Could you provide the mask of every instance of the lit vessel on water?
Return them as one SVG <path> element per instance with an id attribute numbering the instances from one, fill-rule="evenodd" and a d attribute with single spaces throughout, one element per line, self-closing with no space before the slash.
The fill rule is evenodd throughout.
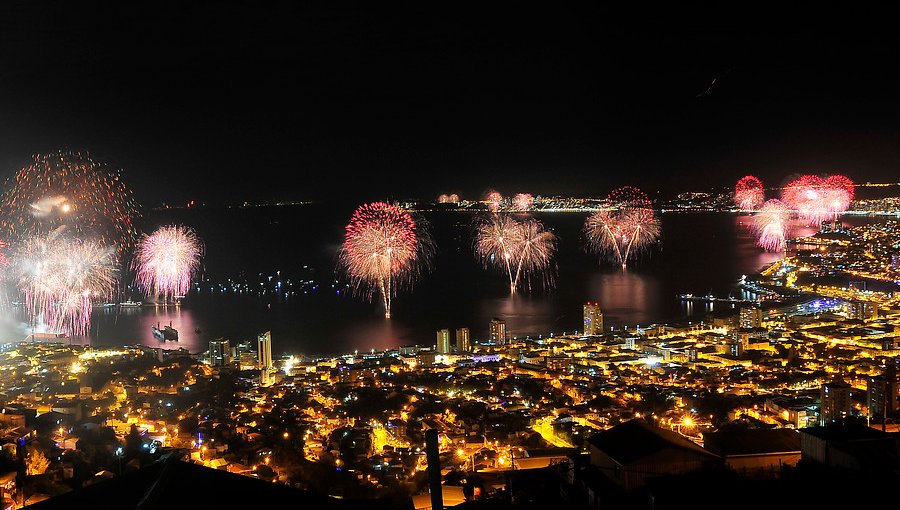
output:
<path id="1" fill-rule="evenodd" d="M 165 326 L 160 330 L 159 323 L 155 326 L 152 326 L 153 337 L 161 341 L 178 341 L 178 331 L 172 327 L 171 322 L 170 324 Z"/>

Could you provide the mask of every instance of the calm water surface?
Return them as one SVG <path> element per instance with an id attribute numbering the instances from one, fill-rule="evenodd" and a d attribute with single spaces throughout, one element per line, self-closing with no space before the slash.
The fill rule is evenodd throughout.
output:
<path id="1" fill-rule="evenodd" d="M 545 213 L 536 215 L 560 237 L 554 288 L 545 291 L 539 283 L 530 291 L 509 297 L 505 273 L 485 271 L 471 254 L 472 213 L 435 212 L 422 215 L 430 224 L 437 248 L 433 270 L 422 277 L 412 292 L 400 294 L 394 301 L 393 318 L 385 321 L 380 302 L 369 303 L 342 292 L 334 267 L 344 223 L 353 209 L 333 206 L 310 205 L 294 207 L 153 212 L 149 225 L 177 222 L 193 226 L 206 243 L 205 277 L 213 281 L 244 277 L 256 282 L 259 273 L 304 274 L 316 281 L 317 290 L 284 299 L 209 291 L 191 292 L 181 307 L 144 307 L 137 309 L 95 309 L 90 338 L 80 340 L 100 346 L 134 344 L 182 346 L 196 353 L 207 348 L 209 340 L 224 336 L 236 342 L 254 338 L 260 331 L 271 330 L 275 353 L 327 354 L 388 348 L 412 343 L 433 344 L 436 329 L 469 327 L 475 340 L 485 338 L 491 317 L 505 318 L 511 335 L 559 334 L 582 328 L 582 303 L 587 300 L 600 302 L 607 327 L 646 325 L 653 322 L 704 316 L 711 308 L 699 302 L 689 307 L 675 298 L 680 293 L 740 295 L 733 285 L 742 274 L 752 273 L 778 257 L 758 250 L 746 225 L 747 217 L 724 214 L 662 214 L 663 239 L 655 249 L 623 271 L 584 252 L 581 229 L 586 213 Z M 180 332 L 180 342 L 160 342 L 152 337 L 151 326 L 170 324 Z M 23 325 L 7 325 L 3 333 L 8 341 L 24 337 Z"/>

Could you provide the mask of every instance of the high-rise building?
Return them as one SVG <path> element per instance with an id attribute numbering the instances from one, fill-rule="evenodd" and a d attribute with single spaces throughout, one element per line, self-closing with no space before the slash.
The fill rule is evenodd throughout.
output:
<path id="1" fill-rule="evenodd" d="M 260 370 L 268 371 L 273 368 L 271 338 L 271 332 L 267 330 L 267 332 L 260 334 L 258 338 L 258 360 Z"/>
<path id="2" fill-rule="evenodd" d="M 877 317 L 877 307 L 872 303 L 865 301 L 855 300 L 850 302 L 850 315 L 852 319 L 863 320 L 869 320 Z"/>
<path id="3" fill-rule="evenodd" d="M 745 349 L 745 344 L 739 339 L 733 339 L 728 345 L 729 350 L 729 354 L 735 357 L 743 357 Z"/>
<path id="4" fill-rule="evenodd" d="M 437 338 L 436 349 L 437 353 L 442 354 L 448 354 L 451 352 L 450 343 L 450 334 L 449 329 L 445 329 L 437 330 Z"/>
<path id="5" fill-rule="evenodd" d="M 489 334 L 489 338 L 491 342 L 497 345 L 502 345 L 506 344 L 507 336 L 506 321 L 495 317 L 490 323 Z"/>
<path id="6" fill-rule="evenodd" d="M 821 389 L 820 425 L 825 425 L 845 419 L 850 415 L 851 409 L 851 386 L 843 381 L 837 380 L 824 384 Z"/>
<path id="7" fill-rule="evenodd" d="M 218 339 L 209 342 L 209 361 L 211 366 L 218 367 L 229 365 L 231 362 L 231 350 L 229 341 L 225 339 Z"/>
<path id="8" fill-rule="evenodd" d="M 869 419 L 876 423 L 880 422 L 885 418 L 891 418 L 900 408 L 900 400 L 898 400 L 900 387 L 895 377 L 885 376 L 871 377 L 867 379 L 867 405 Z"/>
<path id="9" fill-rule="evenodd" d="M 583 307 L 584 329 L 584 336 L 603 335 L 603 316 L 598 303 L 586 302 Z"/>
<path id="10" fill-rule="evenodd" d="M 468 328 L 458 328 L 456 331 L 456 348 L 457 352 L 462 353 L 469 352 L 471 348 L 470 336 L 470 332 Z"/>
<path id="11" fill-rule="evenodd" d="M 751 306 L 749 307 L 741 307 L 739 314 L 739 326 L 742 328 L 758 328 L 762 326 L 762 311 L 759 307 Z"/>

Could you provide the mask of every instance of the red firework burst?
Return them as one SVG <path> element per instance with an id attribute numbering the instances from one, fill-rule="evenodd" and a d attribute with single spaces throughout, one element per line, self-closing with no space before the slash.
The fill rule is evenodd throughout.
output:
<path id="1" fill-rule="evenodd" d="M 795 210 L 801 219 L 808 224 L 815 225 L 823 221 L 834 218 L 848 209 L 854 196 L 854 187 L 852 181 L 843 175 L 834 175 L 824 178 L 814 175 L 803 175 L 787 184 L 782 193 L 783 200 L 791 209 Z"/>
<path id="2" fill-rule="evenodd" d="M 385 305 L 385 317 L 390 317 L 391 301 L 399 286 L 412 283 L 423 265 L 429 261 L 431 241 L 426 231 L 419 228 L 409 213 L 396 206 L 381 202 L 360 206 L 353 214 L 345 230 L 345 236 L 340 261 L 356 290 L 371 297 L 380 292 Z"/>
<path id="3" fill-rule="evenodd" d="M 615 207 L 624 208 L 652 208 L 652 203 L 648 196 L 641 189 L 631 186 L 623 186 L 612 191 L 607 195 L 607 200 L 613 203 Z"/>
<path id="4" fill-rule="evenodd" d="M 737 207 L 743 210 L 756 210 L 761 206 L 765 200 L 765 195 L 762 183 L 759 179 L 751 175 L 747 175 L 739 180 L 735 187 L 734 200 Z"/>

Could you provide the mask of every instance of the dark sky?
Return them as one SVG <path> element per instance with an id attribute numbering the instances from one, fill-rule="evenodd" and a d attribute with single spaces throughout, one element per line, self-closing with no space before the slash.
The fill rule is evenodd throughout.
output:
<path id="1" fill-rule="evenodd" d="M 125 169 L 126 180 L 145 205 L 196 199 L 213 203 L 282 199 L 433 197 L 442 192 L 458 192 L 466 199 L 493 187 L 505 193 L 600 195 L 619 185 L 634 184 L 651 191 L 725 186 L 750 171 L 775 186 L 791 173 L 842 171 L 859 181 L 897 179 L 900 142 L 896 37 L 892 27 L 819 24 L 802 15 L 772 24 L 779 16 L 722 15 L 720 19 L 686 13 L 626 12 L 543 3 L 500 2 L 475 4 L 417 2 L 382 11 L 364 3 L 246 2 L 44 2 L 29 0 L 0 6 L 0 175 L 9 176 L 33 154 L 61 148 L 84 149 Z"/>

